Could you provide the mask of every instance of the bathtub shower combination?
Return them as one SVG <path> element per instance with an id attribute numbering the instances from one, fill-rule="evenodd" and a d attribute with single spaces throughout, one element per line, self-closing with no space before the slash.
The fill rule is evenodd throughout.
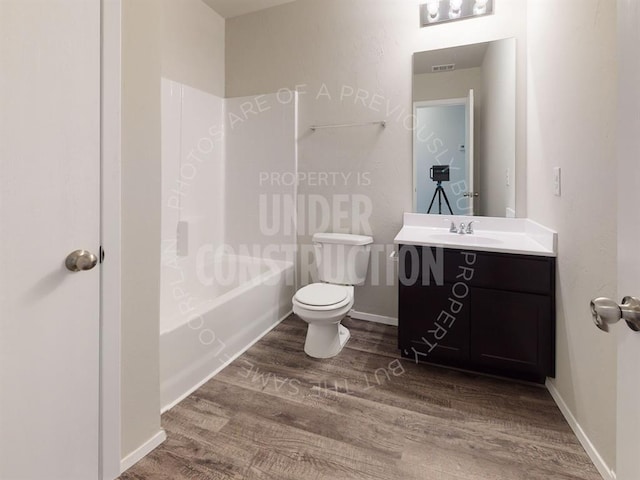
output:
<path id="1" fill-rule="evenodd" d="M 214 375 L 268 332 L 291 312 L 291 298 L 295 291 L 293 284 L 294 272 L 294 262 L 272 261 L 249 257 L 223 256 L 204 269 L 218 268 L 229 272 L 229 281 L 222 285 L 202 285 L 200 290 L 191 294 L 188 314 L 174 312 L 174 316 L 162 320 L 173 327 L 161 332 L 160 343 L 161 402 L 165 411 Z"/>
<path id="2" fill-rule="evenodd" d="M 297 97 L 293 94 L 291 103 L 282 103 L 273 94 L 260 97 L 262 112 L 250 118 L 243 114 L 252 98 L 222 99 L 163 78 L 162 87 L 162 156 L 163 184 L 160 364 L 161 406 L 165 412 L 200 386 L 266 334 L 292 311 L 291 299 L 295 293 L 295 232 L 261 232 L 260 201 L 267 195 L 296 197 L 294 186 L 260 185 L 262 172 L 296 173 L 297 169 L 295 135 Z M 229 214 L 228 206 L 233 206 L 233 215 Z"/>

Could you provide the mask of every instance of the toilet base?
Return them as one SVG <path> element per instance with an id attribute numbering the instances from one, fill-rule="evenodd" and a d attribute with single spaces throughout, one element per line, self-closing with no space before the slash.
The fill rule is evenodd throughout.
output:
<path id="1" fill-rule="evenodd" d="M 349 330 L 338 322 L 333 324 L 309 324 L 304 349 L 305 353 L 311 357 L 321 359 L 331 358 L 339 354 L 350 338 L 350 334 Z"/>

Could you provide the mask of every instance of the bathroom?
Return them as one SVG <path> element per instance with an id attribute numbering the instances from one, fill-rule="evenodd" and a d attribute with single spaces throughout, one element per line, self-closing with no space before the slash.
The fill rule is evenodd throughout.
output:
<path id="1" fill-rule="evenodd" d="M 111 76 L 103 80 L 102 125 L 116 125 L 117 134 L 103 130 L 102 158 L 121 158 L 116 169 L 103 159 L 103 218 L 116 219 L 95 244 L 104 246 L 101 318 L 117 318 L 101 326 L 100 337 L 100 436 L 101 478 L 162 478 L 153 468 L 174 449 L 187 448 L 176 439 L 199 438 L 237 478 L 380 478 L 391 478 L 374 454 L 366 466 L 360 448 L 376 449 L 375 423 L 359 433 L 373 440 L 359 444 L 327 417 L 330 403 L 359 419 L 353 397 L 374 401 L 424 380 L 427 386 L 415 400 L 451 410 L 473 408 L 500 423 L 500 413 L 490 412 L 491 399 L 510 408 L 509 395 L 526 395 L 545 406 L 538 419 L 528 410 L 519 419 L 504 418 L 511 429 L 534 430 L 554 416 L 560 433 L 548 430 L 558 470 L 545 470 L 543 454 L 505 460 L 507 449 L 552 449 L 526 437 L 523 443 L 506 443 L 510 432 L 496 434 L 489 462 L 469 453 L 493 427 L 477 431 L 462 454 L 433 448 L 433 455 L 392 447 L 399 470 L 410 478 L 606 478 L 635 479 L 624 441 L 634 433 L 621 430 L 620 412 L 633 408 L 620 395 L 625 356 L 634 357 L 618 345 L 622 323 L 606 335 L 592 325 L 590 299 L 631 295 L 633 283 L 622 281 L 617 245 L 626 233 L 616 217 L 636 214 L 618 195 L 634 176 L 619 175 L 616 155 L 622 141 L 637 146 L 617 129 L 619 72 L 636 75 L 631 61 L 620 67 L 615 56 L 631 48 L 617 38 L 627 32 L 619 17 L 637 18 L 637 8 L 625 2 L 495 0 L 492 15 L 424 27 L 420 26 L 420 0 L 303 0 L 266 2 L 201 0 L 103 0 L 103 64 Z M 513 216 L 538 222 L 557 234 L 555 277 L 555 373 L 542 387 L 413 364 L 397 350 L 398 299 L 397 237 L 407 213 L 415 212 L 412 118 L 414 54 L 506 39 L 514 40 L 515 109 L 510 139 L 514 162 L 509 170 Z M 357 287 L 346 325 L 352 333 L 342 352 L 323 362 L 304 354 L 306 323 L 290 314 L 295 291 L 318 279 L 314 233 L 348 233 L 372 237 L 366 281 Z M 243 378 L 253 390 L 281 391 L 291 411 L 280 413 L 306 433 L 294 441 L 314 442 L 308 431 L 327 429 L 344 436 L 345 459 L 314 470 L 304 459 L 305 450 L 287 477 L 277 469 L 286 449 L 264 419 L 255 422 L 255 444 L 267 453 L 244 455 L 253 440 L 238 430 L 239 444 L 233 445 L 224 412 L 257 401 L 237 393 Z M 182 429 L 189 413 L 184 407 L 200 408 L 190 393 L 210 379 L 221 389 L 211 394 L 220 413 L 203 422 L 220 436 Z M 182 468 L 197 468 L 202 478 L 216 478 L 215 456 L 200 452 Z M 327 408 L 317 418 L 301 419 L 300 403 L 307 397 Z M 380 450 L 399 438 L 380 411 Z M 433 419 L 434 439 L 461 434 Z M 58 277 L 52 274 L 35 293 L 49 296 Z M 9 227 L 26 228 L 4 209 L 2 219 Z M 465 406 L 465 391 L 482 398 L 480 406 Z M 554 170 L 561 167 L 561 195 L 554 194 Z M 331 373 L 316 379 L 303 376 L 305 369 Z M 25 377 L 43 373 L 25 361 Z M 275 405 L 265 401 L 265 416 L 279 414 Z M 259 440 L 272 438 L 279 447 L 272 452 Z M 444 383 L 459 399 L 441 397 Z M 482 232 L 491 223 L 480 218 L 475 232 Z M 306 381 L 329 381 L 306 390 Z M 8 473 L 12 466 L 5 456 L 0 465 Z M 2 60 L 18 62 L 6 48 Z M 422 472 L 426 457 L 435 469 Z M 5 18 L 18 18 L 7 6 Z M 293 357 L 278 357 L 278 348 Z M 3 290 L 12 291 L 3 276 Z M 34 386 L 31 395 L 44 395 Z"/>

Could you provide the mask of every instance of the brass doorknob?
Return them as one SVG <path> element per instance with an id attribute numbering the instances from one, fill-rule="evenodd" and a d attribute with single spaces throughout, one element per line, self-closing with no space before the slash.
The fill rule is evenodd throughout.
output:
<path id="1" fill-rule="evenodd" d="M 65 261 L 65 265 L 68 270 L 74 272 L 87 271 L 92 269 L 97 265 L 98 261 L 97 256 L 90 252 L 85 250 L 76 250 L 68 255 Z"/>

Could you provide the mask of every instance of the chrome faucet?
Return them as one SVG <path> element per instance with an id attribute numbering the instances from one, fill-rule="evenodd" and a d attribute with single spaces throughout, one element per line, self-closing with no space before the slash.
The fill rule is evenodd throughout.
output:
<path id="1" fill-rule="evenodd" d="M 468 234 L 474 234 L 473 224 L 475 223 L 479 223 L 480 222 L 476 220 L 472 220 L 474 221 L 470 221 L 467 225 L 466 232 Z"/>
<path id="2" fill-rule="evenodd" d="M 463 222 L 461 222 L 458 227 L 454 222 L 448 219 L 444 220 L 448 222 L 451 221 L 450 225 L 449 232 L 461 235 L 470 234 L 474 234 L 474 230 L 473 225 L 475 223 L 480 223 L 479 221 L 473 220 L 466 224 Z"/>

